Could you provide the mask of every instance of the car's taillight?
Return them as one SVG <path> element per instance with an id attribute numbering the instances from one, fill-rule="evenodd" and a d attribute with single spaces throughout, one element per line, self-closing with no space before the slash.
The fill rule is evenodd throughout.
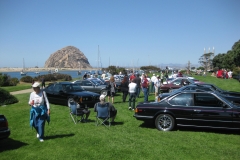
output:
<path id="1" fill-rule="evenodd" d="M 136 113 L 142 112 L 142 109 L 136 108 L 135 110 L 135 114 Z"/>
<path id="2" fill-rule="evenodd" d="M 135 113 L 138 113 L 138 108 L 135 108 Z"/>

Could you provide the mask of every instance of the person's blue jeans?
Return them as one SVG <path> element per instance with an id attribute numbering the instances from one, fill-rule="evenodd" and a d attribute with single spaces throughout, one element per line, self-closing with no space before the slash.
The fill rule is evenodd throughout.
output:
<path id="1" fill-rule="evenodd" d="M 148 88 L 143 88 L 142 91 L 143 89 L 144 97 L 144 102 L 148 102 Z"/>
<path id="2" fill-rule="evenodd" d="M 135 109 L 135 104 L 136 94 L 134 93 L 130 93 L 129 98 L 129 106 L 133 109 Z"/>
<path id="3" fill-rule="evenodd" d="M 140 87 L 137 86 L 136 89 L 136 95 L 139 99 L 140 91 Z"/>
<path id="4" fill-rule="evenodd" d="M 151 93 L 155 93 L 155 91 L 154 82 L 151 82 Z"/>

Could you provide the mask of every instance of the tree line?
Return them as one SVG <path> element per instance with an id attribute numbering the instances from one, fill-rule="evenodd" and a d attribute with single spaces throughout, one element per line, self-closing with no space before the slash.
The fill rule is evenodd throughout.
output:
<path id="1" fill-rule="evenodd" d="M 240 40 L 238 40 L 238 41 L 234 43 L 231 49 L 232 50 L 227 51 L 227 53 L 220 53 L 215 56 L 214 55 L 212 52 L 203 54 L 199 59 L 199 62 L 205 70 L 206 71 L 211 70 L 215 71 L 219 69 L 224 69 L 233 71 L 233 74 L 239 74 L 240 72 Z"/>

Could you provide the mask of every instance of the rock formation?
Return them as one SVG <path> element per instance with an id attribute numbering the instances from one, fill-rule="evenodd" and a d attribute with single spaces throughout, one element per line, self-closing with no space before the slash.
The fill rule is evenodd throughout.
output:
<path id="1" fill-rule="evenodd" d="M 83 68 L 81 69 L 88 68 L 92 68 L 88 61 L 88 60 L 84 54 L 77 48 L 73 46 L 68 46 L 66 47 L 61 49 L 50 55 L 50 56 L 46 62 L 44 68 Z"/>

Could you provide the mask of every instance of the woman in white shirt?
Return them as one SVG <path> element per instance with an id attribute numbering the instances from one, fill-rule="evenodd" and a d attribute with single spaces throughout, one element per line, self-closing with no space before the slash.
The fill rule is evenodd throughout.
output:
<path id="1" fill-rule="evenodd" d="M 32 86 L 34 91 L 30 94 L 29 103 L 32 107 L 30 113 L 30 125 L 34 127 L 36 129 L 37 133 L 37 138 L 41 141 L 39 142 L 43 142 L 44 134 L 44 128 L 46 119 L 49 123 L 50 109 L 50 107 L 48 99 L 46 94 L 45 91 L 41 91 L 40 88 L 40 84 L 39 82 L 35 82 Z"/>

